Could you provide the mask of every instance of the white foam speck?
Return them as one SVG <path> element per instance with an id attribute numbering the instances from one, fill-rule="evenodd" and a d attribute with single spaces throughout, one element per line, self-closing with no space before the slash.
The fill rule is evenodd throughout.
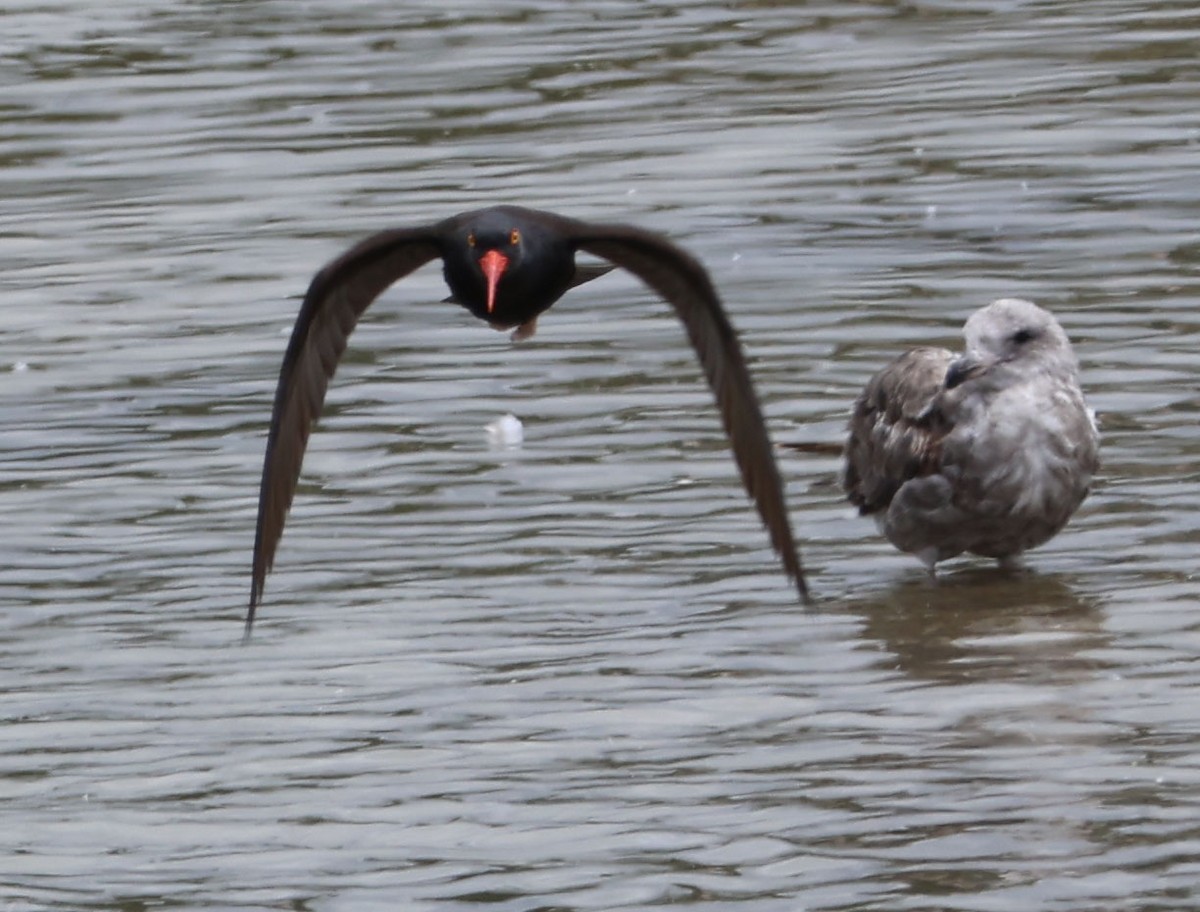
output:
<path id="1" fill-rule="evenodd" d="M 523 443 L 523 426 L 520 420 L 514 415 L 510 413 L 503 416 L 490 423 L 486 427 L 489 445 L 494 448 L 517 448 Z"/>

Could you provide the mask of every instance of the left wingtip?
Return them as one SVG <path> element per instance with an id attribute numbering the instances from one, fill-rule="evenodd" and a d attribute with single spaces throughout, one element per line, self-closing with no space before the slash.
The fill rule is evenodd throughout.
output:
<path id="1" fill-rule="evenodd" d="M 252 589 L 248 605 L 243 634 L 241 641 L 242 645 L 247 644 L 250 640 L 252 635 L 253 625 L 255 619 L 257 602 L 261 593 L 258 584 L 252 584 Z"/>

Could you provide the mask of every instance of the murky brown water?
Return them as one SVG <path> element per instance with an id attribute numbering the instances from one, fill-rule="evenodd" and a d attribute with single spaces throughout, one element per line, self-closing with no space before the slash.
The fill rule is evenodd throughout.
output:
<path id="1" fill-rule="evenodd" d="M 0 565 L 0 909 L 611 910 L 678 904 L 698 909 L 1195 910 L 1200 897 L 1200 582 L 1197 578 L 1200 348 L 1200 18 L 1192 2 L 749 3 L 205 2 L 87 3 L 22 0 L 0 11 L 0 250 L 2 254 Z M 836 441 L 856 390 L 882 361 L 917 339 L 954 344 L 966 314 L 998 295 L 1027 295 L 1055 310 L 1074 339 L 1104 431 L 1104 478 L 1073 524 L 1014 578 L 963 560 L 935 588 L 837 499 L 834 459 L 787 454 L 782 462 L 818 605 L 799 609 L 742 494 L 694 361 L 668 310 L 628 277 L 612 276 L 571 293 L 518 349 L 448 304 L 435 268 L 388 292 L 356 333 L 311 452 L 253 643 L 238 648 L 266 421 L 283 345 L 312 270 L 364 233 L 505 200 L 667 231 L 708 263 L 746 343 L 777 439 Z M 482 427 L 509 410 L 527 425 L 522 450 L 490 451 Z"/>

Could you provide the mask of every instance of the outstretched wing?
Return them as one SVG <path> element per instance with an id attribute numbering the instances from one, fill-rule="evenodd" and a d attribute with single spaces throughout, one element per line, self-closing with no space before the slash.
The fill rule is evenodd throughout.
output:
<path id="1" fill-rule="evenodd" d="M 586 263 L 582 264 L 576 263 L 574 276 L 568 288 L 573 288 L 591 281 L 611 272 L 614 266 L 608 263 Z"/>
<path id="2" fill-rule="evenodd" d="M 309 286 L 285 354 L 277 386 L 261 482 L 250 596 L 245 631 L 249 637 L 256 609 L 293 498 L 310 430 L 321 410 L 329 382 L 346 347 L 349 336 L 363 312 L 384 289 L 440 255 L 434 225 L 422 228 L 385 231 L 367 238 L 319 270 Z"/>
<path id="3" fill-rule="evenodd" d="M 863 515 L 887 509 L 895 493 L 906 481 L 935 472 L 940 463 L 943 440 L 948 429 L 933 403 L 943 386 L 945 375 L 955 355 L 946 349 L 922 347 L 906 352 L 872 377 L 856 401 L 849 426 L 842 483 L 847 496 Z"/>
<path id="4" fill-rule="evenodd" d="M 794 579 L 802 600 L 809 600 L 803 570 L 788 518 L 782 484 L 761 411 L 740 343 L 704 267 L 693 257 L 659 235 L 626 225 L 594 225 L 562 218 L 560 228 L 577 248 L 601 257 L 634 274 L 670 304 L 686 329 L 712 390 L 746 488 L 755 503 L 788 575 Z"/>

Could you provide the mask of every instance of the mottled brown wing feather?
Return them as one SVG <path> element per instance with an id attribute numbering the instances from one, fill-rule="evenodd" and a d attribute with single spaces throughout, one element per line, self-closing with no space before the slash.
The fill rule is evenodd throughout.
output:
<path id="1" fill-rule="evenodd" d="M 386 231 L 369 237 L 321 269 L 310 283 L 285 354 L 276 391 L 262 475 L 252 570 L 252 580 L 245 632 L 249 636 L 267 573 L 272 567 L 274 556 L 297 485 L 305 449 L 313 423 L 319 416 L 328 386 L 359 317 L 385 288 L 441 255 L 433 226 L 423 228 Z"/>
<path id="2" fill-rule="evenodd" d="M 625 225 L 593 225 L 562 219 L 560 228 L 578 248 L 603 258 L 631 272 L 671 304 L 685 328 L 717 400 L 719 411 L 747 490 L 754 501 L 788 575 L 794 579 L 802 600 L 809 600 L 803 570 L 787 514 L 783 487 L 758 401 L 738 338 L 726 315 L 705 268 L 690 255 L 658 235 Z"/>
<path id="3" fill-rule="evenodd" d="M 856 401 L 850 423 L 842 482 L 846 494 L 864 515 L 887 509 L 896 492 L 905 481 L 934 472 L 940 463 L 942 444 L 947 429 L 932 403 L 942 388 L 946 371 L 954 356 L 952 352 L 938 348 L 918 348 L 906 352 L 872 377 Z"/>

